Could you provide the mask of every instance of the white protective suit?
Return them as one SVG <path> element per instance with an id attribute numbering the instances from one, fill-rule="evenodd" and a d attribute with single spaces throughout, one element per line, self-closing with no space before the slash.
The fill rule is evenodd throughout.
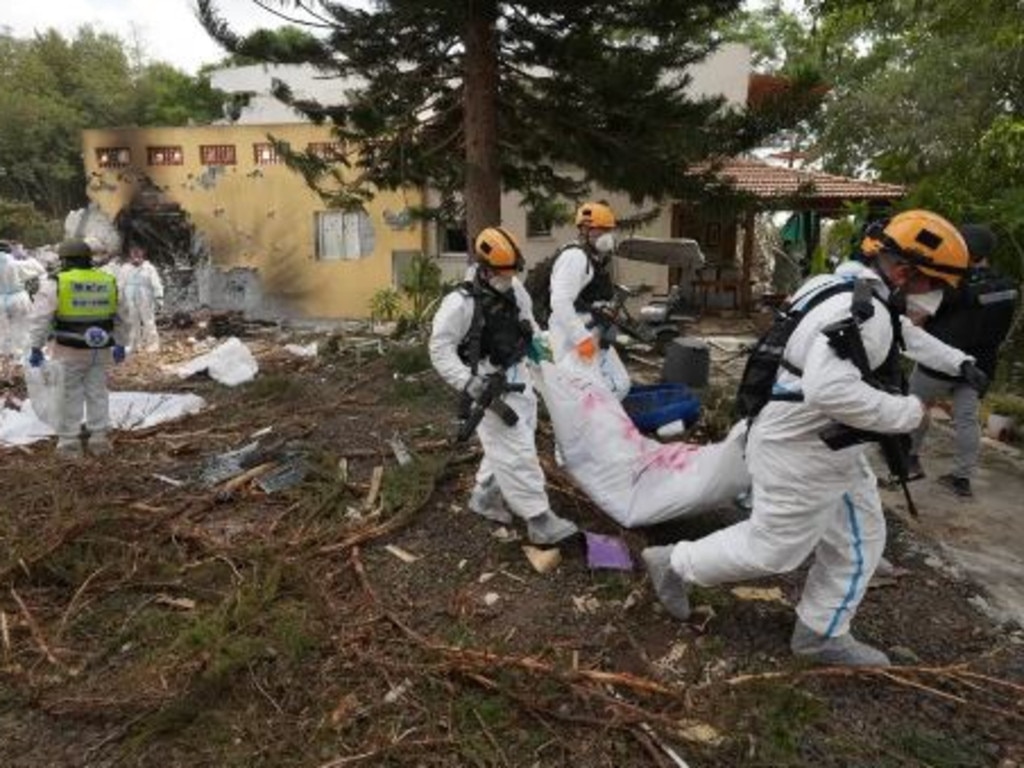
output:
<path id="1" fill-rule="evenodd" d="M 24 286 L 24 279 L 18 261 L 10 253 L 0 252 L 0 357 L 8 356 L 17 360 L 23 354 L 26 340 L 28 318 L 32 305 L 30 298 Z"/>
<path id="2" fill-rule="evenodd" d="M 128 261 L 121 264 L 116 271 L 120 298 L 125 308 L 129 329 L 127 346 L 133 351 L 159 352 L 159 338 L 156 326 L 155 313 L 163 301 L 164 289 L 158 272 L 151 262 L 144 260 L 141 264 L 136 265 Z"/>
<path id="3" fill-rule="evenodd" d="M 594 376 L 600 380 L 621 400 L 628 394 L 630 387 L 629 374 L 613 346 L 602 350 L 599 345 L 601 333 L 599 328 L 587 329 L 593 318 L 589 312 L 577 312 L 574 305 L 580 293 L 594 278 L 594 268 L 583 247 L 569 247 L 558 256 L 552 269 L 550 291 L 551 314 L 549 323 L 552 352 L 556 364 L 569 366 L 581 372 L 589 368 Z M 576 346 L 589 336 L 599 348 L 592 362 L 585 362 L 576 351 Z"/>
<path id="4" fill-rule="evenodd" d="M 477 488 L 484 488 L 495 481 L 504 500 L 515 515 L 525 520 L 538 517 L 551 511 L 545 488 L 545 479 L 536 453 L 535 433 L 537 421 L 537 402 L 531 374 L 525 360 L 507 370 L 508 383 L 524 383 L 527 387 L 523 393 L 509 392 L 503 399 L 517 414 L 519 419 L 516 425 L 509 427 L 495 413 L 488 411 L 476 429 L 485 453 L 476 477 Z M 461 393 L 472 378 L 471 369 L 460 359 L 457 349 L 471 329 L 475 300 L 459 289 L 445 296 L 434 318 L 429 348 L 432 364 L 446 382 Z M 518 278 L 513 278 L 513 289 L 521 318 L 530 322 L 536 334 L 540 332 L 534 321 L 530 296 Z M 484 377 L 497 369 L 487 360 L 480 360 L 477 373 Z"/>
<path id="5" fill-rule="evenodd" d="M 112 348 L 84 349 L 67 346 L 53 342 L 51 357 L 62 362 L 64 370 L 64 391 L 62 412 L 55 428 L 58 438 L 58 445 L 77 442 L 84 414 L 86 425 L 90 434 L 90 441 L 104 441 L 109 427 L 109 394 L 107 386 L 107 373 L 112 361 Z M 57 307 L 57 280 L 48 279 L 43 282 L 35 299 L 30 319 L 29 340 L 32 348 L 44 348 L 50 335 Z M 115 317 L 112 337 L 115 344 L 124 346 L 124 311 L 119 302 L 119 311 Z"/>
<path id="6" fill-rule="evenodd" d="M 864 452 L 870 447 L 863 444 L 832 452 L 818 437 L 819 431 L 833 421 L 866 430 L 890 434 L 911 432 L 925 415 L 918 398 L 889 394 L 866 384 L 854 364 L 835 355 L 821 329 L 831 322 L 849 317 L 853 292 L 844 292 L 823 301 L 805 316 L 786 344 L 785 360 L 805 372 L 801 378 L 780 368 L 775 391 L 803 392 L 803 402 L 770 401 L 751 426 L 746 454 L 753 481 L 753 509 L 750 519 L 695 541 L 678 543 L 671 552 L 671 568 L 687 582 L 708 586 L 795 570 L 812 552 L 815 556 L 796 612 L 801 622 L 823 638 L 844 636 L 882 554 L 886 534 L 877 482 Z M 906 356 L 942 372 L 956 373 L 967 356 L 932 337 L 902 317 Z M 882 364 L 891 349 L 893 333 L 888 309 L 876 298 L 874 316 L 861 325 L 861 335 L 872 369 Z M 877 295 L 888 296 L 888 290 L 878 274 L 860 263 L 841 264 L 835 274 L 811 279 L 794 296 L 795 305 L 835 279 L 867 278 L 875 282 Z"/>

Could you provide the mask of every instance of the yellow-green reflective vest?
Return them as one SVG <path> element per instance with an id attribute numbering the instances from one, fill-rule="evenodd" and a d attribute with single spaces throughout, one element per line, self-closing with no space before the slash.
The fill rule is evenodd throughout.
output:
<path id="1" fill-rule="evenodd" d="M 57 274 L 57 310 L 55 316 L 55 336 L 58 343 L 71 347 L 94 348 L 113 346 L 112 334 L 118 307 L 116 279 L 107 273 L 92 269 L 72 269 Z"/>

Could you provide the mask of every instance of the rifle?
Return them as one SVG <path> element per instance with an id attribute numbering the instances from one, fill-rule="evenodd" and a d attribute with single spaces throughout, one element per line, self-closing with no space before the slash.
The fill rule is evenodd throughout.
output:
<path id="1" fill-rule="evenodd" d="M 587 325 L 587 331 L 597 326 L 602 329 L 600 345 L 606 349 L 611 342 L 605 331 L 613 327 L 646 344 L 651 344 L 655 342 L 655 337 L 650 328 L 643 324 L 636 322 L 627 309 L 624 301 L 635 293 L 624 286 L 616 286 L 615 297 L 611 302 L 595 302 L 590 308 L 592 319 Z"/>
<path id="2" fill-rule="evenodd" d="M 831 450 L 837 450 L 865 442 L 877 442 L 892 476 L 896 478 L 903 491 L 909 514 L 918 519 L 918 511 L 911 496 L 908 483 L 910 435 L 886 434 L 857 429 L 840 423 L 834 423 L 820 430 L 819 436 Z M 859 322 L 871 316 L 872 309 L 869 295 L 865 304 L 860 282 L 855 288 L 853 301 L 854 311 L 852 316 L 828 325 L 823 330 L 831 346 L 840 358 L 850 360 L 860 371 L 866 383 L 879 389 L 890 391 L 874 374 L 870 366 L 859 328 Z"/>
<path id="3" fill-rule="evenodd" d="M 525 392 L 525 383 L 507 383 L 504 371 L 490 374 L 486 378 L 484 387 L 479 396 L 474 399 L 464 392 L 459 411 L 460 424 L 456 437 L 456 444 L 468 440 L 484 417 L 489 409 L 497 414 L 504 424 L 510 427 L 518 424 L 518 414 L 502 400 L 503 395 L 509 392 Z"/>

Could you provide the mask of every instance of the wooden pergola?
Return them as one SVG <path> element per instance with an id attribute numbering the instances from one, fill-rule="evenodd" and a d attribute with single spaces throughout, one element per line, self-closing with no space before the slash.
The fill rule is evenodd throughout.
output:
<path id="1" fill-rule="evenodd" d="M 769 211 L 813 212 L 824 218 L 846 215 L 846 204 L 865 202 L 881 213 L 907 194 L 904 186 L 855 179 L 808 169 L 784 167 L 749 158 L 730 158 L 715 167 L 715 174 L 723 184 L 735 192 L 739 207 L 729 221 L 722 221 L 719 226 L 730 231 L 715 235 L 726 245 L 735 244 L 737 227 L 741 220 L 744 228 L 742 275 L 738 285 L 718 286 L 721 291 L 739 291 L 742 308 L 746 311 L 751 307 L 751 285 L 755 257 L 754 238 L 754 222 L 757 214 Z M 682 209 L 680 205 L 673 223 L 673 237 L 694 237 L 705 247 L 710 224 L 701 232 L 688 231 L 682 220 Z"/>

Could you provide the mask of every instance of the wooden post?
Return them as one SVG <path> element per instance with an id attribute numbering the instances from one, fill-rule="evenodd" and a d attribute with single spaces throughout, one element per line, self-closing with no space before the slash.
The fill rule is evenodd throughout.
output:
<path id="1" fill-rule="evenodd" d="M 754 232 L 756 213 L 752 207 L 745 212 L 744 227 L 743 256 L 741 296 L 741 306 L 744 314 L 749 314 L 752 308 L 751 284 L 753 271 L 754 251 Z"/>

